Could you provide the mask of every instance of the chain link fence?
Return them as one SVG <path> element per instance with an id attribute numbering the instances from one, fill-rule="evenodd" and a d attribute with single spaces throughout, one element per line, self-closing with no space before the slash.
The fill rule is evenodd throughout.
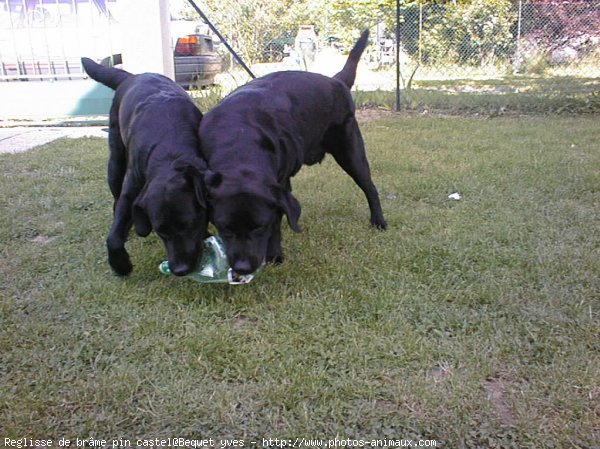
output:
<path id="1" fill-rule="evenodd" d="M 584 81 L 571 83 L 567 88 L 597 97 L 600 89 L 600 1 L 581 0 L 553 1 L 478 0 L 466 1 L 422 1 L 328 0 L 307 0 L 298 2 L 247 0 L 207 0 L 198 3 L 257 75 L 284 69 L 309 70 L 331 75 L 342 67 L 348 50 L 364 28 L 371 29 L 371 44 L 363 57 L 355 89 L 361 92 L 393 92 L 399 84 L 405 106 L 419 107 L 418 89 L 459 92 L 484 91 L 499 93 L 545 90 L 540 81 L 568 77 Z M 219 79 L 225 90 L 246 81 L 237 76 L 238 68 L 230 55 L 226 55 L 226 74 Z M 506 84 L 481 82 L 504 79 Z"/>
<path id="2" fill-rule="evenodd" d="M 401 9 L 400 38 L 402 52 L 400 58 L 436 71 L 439 77 L 463 77 L 471 71 L 488 71 L 501 74 L 567 74 L 589 76 L 598 76 L 600 57 L 600 2 L 591 1 L 531 2 L 512 2 L 505 0 L 482 1 L 478 0 L 464 4 L 419 4 Z"/>
<path id="3" fill-rule="evenodd" d="M 395 107 L 394 97 L 401 97 L 404 108 L 437 107 L 455 99 L 448 94 L 490 93 L 498 95 L 519 94 L 516 102 L 562 93 L 562 99 L 556 99 L 553 108 L 561 109 L 560 102 L 580 105 L 591 110 L 600 110 L 600 0 L 447 0 L 425 1 L 368 0 L 193 0 L 257 76 L 278 70 L 310 70 L 331 76 L 341 69 L 351 46 L 365 28 L 370 29 L 371 42 L 362 58 L 354 90 L 358 103 Z M 119 53 L 127 33 L 120 25 L 117 12 L 125 0 L 0 0 L 0 80 L 77 79 L 83 76 L 79 61 L 80 56 L 107 57 Z M 218 85 L 211 95 L 216 99 L 249 80 L 248 76 L 218 37 L 212 36 L 223 60 L 223 72 L 216 79 Z M 170 0 L 173 12 L 206 30 L 198 13 L 189 0 Z M 172 36 L 183 33 L 172 26 Z"/>

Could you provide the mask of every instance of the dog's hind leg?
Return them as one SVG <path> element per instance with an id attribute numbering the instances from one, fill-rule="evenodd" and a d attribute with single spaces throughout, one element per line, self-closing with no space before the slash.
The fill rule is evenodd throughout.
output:
<path id="1" fill-rule="evenodd" d="M 367 199 L 371 215 L 370 221 L 373 226 L 383 230 L 387 229 L 387 224 L 383 214 L 378 192 L 372 180 L 369 165 L 366 156 L 364 143 L 356 120 L 353 116 L 343 125 L 331 129 L 325 139 L 324 144 L 336 161 L 352 178 L 364 193 Z"/>
<path id="2" fill-rule="evenodd" d="M 116 203 L 121 193 L 127 168 L 127 159 L 126 148 L 123 142 L 118 123 L 113 123 L 112 119 L 109 128 L 109 138 L 108 136 L 110 154 L 108 163 L 107 176 L 109 187 L 115 201 L 113 208 L 116 209 Z"/>

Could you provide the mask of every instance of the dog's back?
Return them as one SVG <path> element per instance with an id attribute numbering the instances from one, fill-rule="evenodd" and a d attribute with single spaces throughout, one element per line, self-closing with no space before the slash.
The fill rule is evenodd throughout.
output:
<path id="1" fill-rule="evenodd" d="M 355 79 L 358 62 L 367 45 L 369 33 L 366 29 L 352 49 L 342 70 L 332 77 L 310 72 L 296 71 L 275 72 L 254 80 L 234 91 L 204 117 L 200 130 L 204 155 L 214 166 L 229 165 L 230 155 L 246 152 L 253 148 L 258 151 L 266 145 L 284 153 L 277 158 L 285 163 L 281 170 L 285 177 L 295 174 L 303 164 L 313 164 L 322 160 L 325 152 L 322 146 L 325 135 L 332 126 L 342 126 L 354 112 L 355 108 L 350 91 Z M 231 119 L 237 124 L 245 124 L 244 130 L 230 128 Z M 246 144 L 255 137 L 262 143 L 255 146 Z M 252 136 L 252 130 L 260 130 L 260 136 Z M 251 134 L 244 134 L 249 129 Z"/>
<path id="2" fill-rule="evenodd" d="M 172 142 L 172 145 L 166 145 L 162 150 L 170 149 L 179 150 L 182 146 L 197 147 L 197 128 L 202 118 L 202 114 L 184 90 L 170 79 L 162 75 L 154 73 L 146 73 L 134 75 L 124 70 L 100 65 L 88 58 L 82 58 L 82 63 L 87 74 L 93 79 L 116 91 L 113 101 L 111 116 L 111 120 L 117 120 L 120 137 L 127 148 L 141 152 L 148 151 L 160 142 Z M 132 129 L 139 132 L 132 133 Z M 138 131 L 144 128 L 144 132 Z"/>
<path id="3" fill-rule="evenodd" d="M 197 129 L 203 116 L 185 91 L 171 80 L 161 75 L 150 73 L 137 75 L 133 80 L 127 80 L 116 92 L 114 101 L 119 110 L 119 125 L 124 143 L 129 147 L 134 147 L 140 149 L 154 147 L 159 143 L 164 142 L 165 146 L 161 148 L 163 152 L 170 148 L 179 152 L 184 146 L 197 148 Z M 138 131 L 144 128 L 144 132 Z"/>

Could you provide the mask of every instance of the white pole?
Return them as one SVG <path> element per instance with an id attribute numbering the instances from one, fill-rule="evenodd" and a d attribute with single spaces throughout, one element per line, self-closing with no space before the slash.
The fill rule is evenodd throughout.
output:
<path id="1" fill-rule="evenodd" d="M 123 18 L 122 22 L 123 32 L 123 68 L 133 73 L 154 72 L 163 74 L 174 80 L 174 66 L 173 51 L 171 45 L 169 0 L 150 1 L 146 0 L 125 0 L 123 4 Z"/>

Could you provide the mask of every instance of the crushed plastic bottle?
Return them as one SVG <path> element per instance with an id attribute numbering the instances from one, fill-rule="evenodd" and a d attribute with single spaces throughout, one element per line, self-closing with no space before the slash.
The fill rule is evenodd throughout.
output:
<path id="1" fill-rule="evenodd" d="M 226 255 L 224 245 L 220 237 L 216 236 L 211 236 L 204 240 L 202 257 L 198 267 L 195 271 L 184 276 L 186 278 L 190 278 L 201 283 L 228 283 L 231 285 L 237 285 L 246 284 L 252 281 L 257 273 L 261 270 L 264 264 L 254 273 L 246 275 L 240 275 L 236 273 L 230 268 Z M 159 269 L 162 274 L 168 275 L 172 274 L 169 267 L 168 261 L 164 261 L 159 265 Z"/>

